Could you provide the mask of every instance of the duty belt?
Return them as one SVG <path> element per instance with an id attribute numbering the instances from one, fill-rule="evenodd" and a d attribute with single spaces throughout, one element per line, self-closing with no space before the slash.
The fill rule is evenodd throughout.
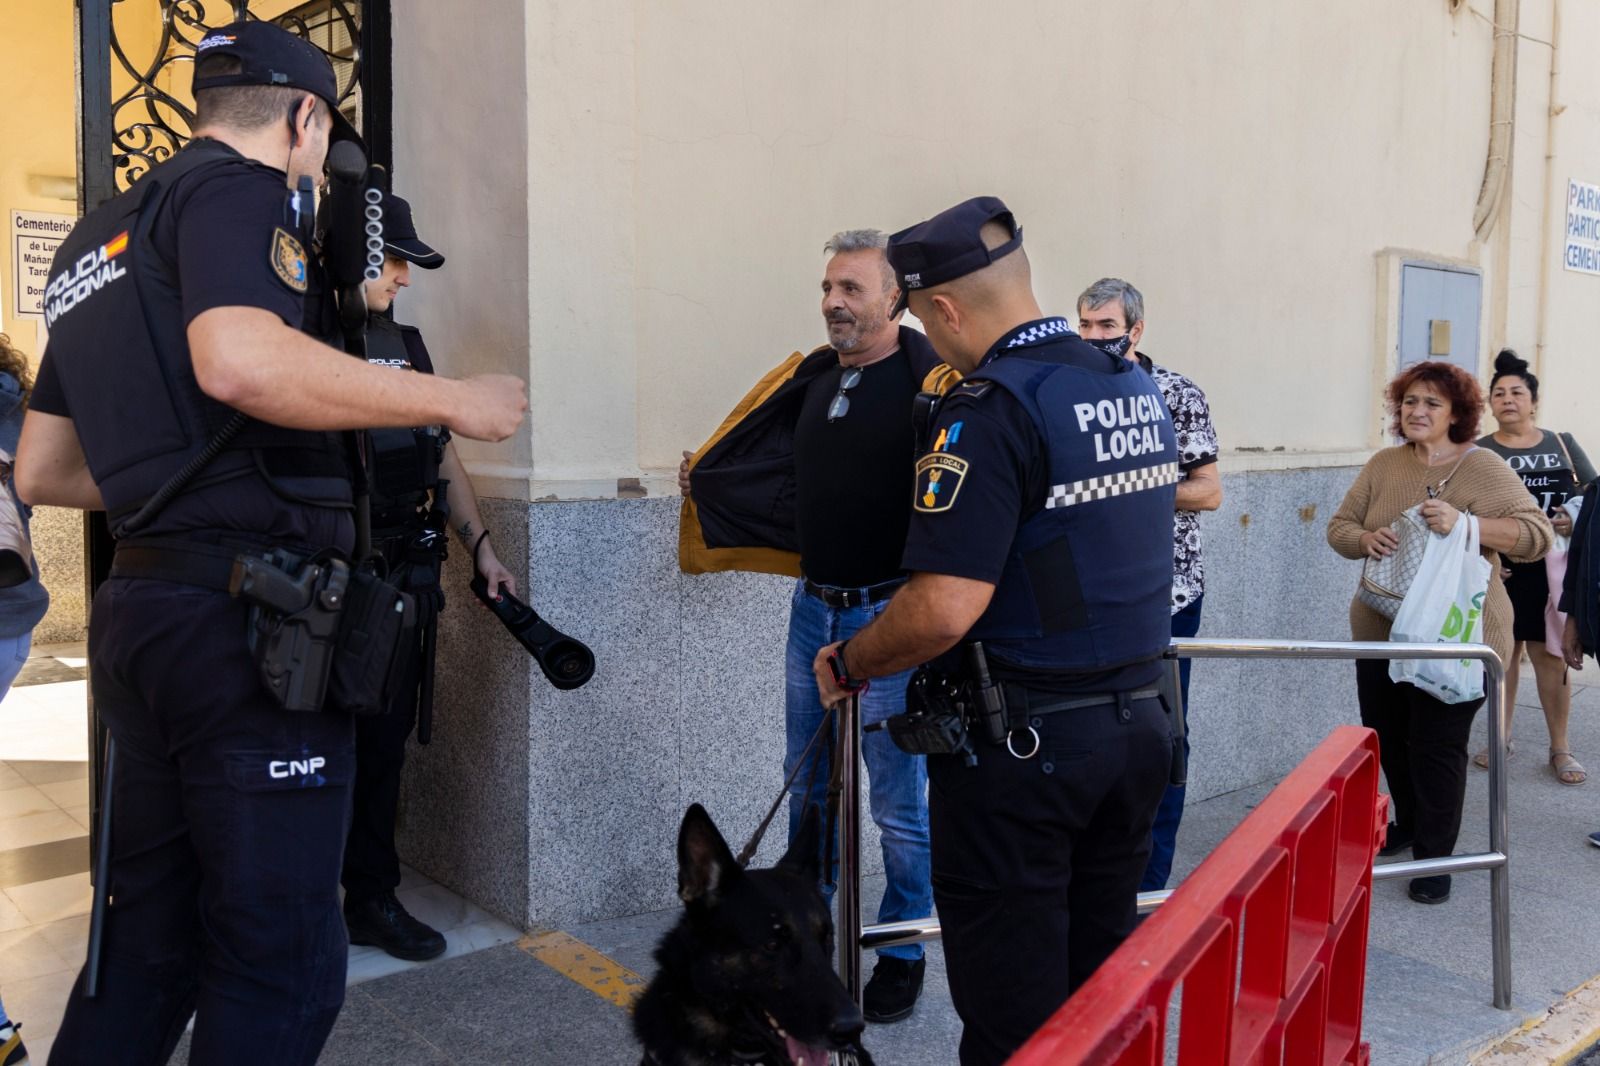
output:
<path id="1" fill-rule="evenodd" d="M 906 578 L 900 577 L 862 588 L 842 588 L 820 585 L 807 578 L 802 578 L 805 591 L 830 607 L 838 609 L 859 607 L 878 603 L 888 599 L 905 583 Z"/>
<path id="2" fill-rule="evenodd" d="M 147 539 L 135 542 L 122 542 L 117 545 L 110 570 L 110 577 L 151 579 L 190 585 L 225 592 L 229 591 L 235 563 L 241 551 L 263 551 L 265 547 L 258 544 L 220 545 L 184 540 Z"/>
<path id="3" fill-rule="evenodd" d="M 1027 718 L 1047 715 L 1067 711 L 1160 698 L 1163 691 L 1158 687 L 1148 687 L 1121 693 L 1099 693 L 1069 697 L 1059 697 L 1010 682 L 1002 682 L 1001 687 L 1005 696 L 1005 704 L 1012 723 L 1018 727 L 1026 723 Z"/>

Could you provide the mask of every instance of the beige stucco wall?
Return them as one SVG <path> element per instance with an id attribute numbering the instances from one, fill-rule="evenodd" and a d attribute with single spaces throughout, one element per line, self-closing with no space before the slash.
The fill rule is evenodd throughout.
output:
<path id="1" fill-rule="evenodd" d="M 1575 432 L 1593 457 L 1600 451 L 1600 425 L 1594 415 L 1600 388 L 1600 277 L 1567 271 L 1561 261 L 1565 223 L 1565 197 L 1569 178 L 1600 185 L 1600 68 L 1590 59 L 1595 42 L 1600 42 L 1600 5 L 1579 0 L 1561 0 L 1559 78 L 1555 102 L 1561 110 L 1554 120 L 1554 152 L 1548 189 L 1552 198 L 1547 246 L 1549 289 L 1543 350 L 1539 357 L 1543 402 L 1541 421 L 1547 425 Z M 1534 70 L 1532 79 L 1524 72 L 1523 85 L 1528 95 L 1541 102 L 1547 99 L 1549 51 L 1539 46 L 1524 44 L 1522 71 Z M 1543 182 L 1545 114 L 1541 108 L 1528 125 L 1536 129 L 1537 158 L 1530 161 L 1524 153 L 1518 159 Z M 1520 352 L 1535 353 L 1537 303 L 1533 304 L 1514 338 Z M 1525 188 L 1518 194 L 1519 206 L 1537 226 L 1539 189 Z"/>
<path id="2" fill-rule="evenodd" d="M 394 190 L 412 204 L 419 233 L 447 256 L 441 270 L 412 272 L 413 287 L 396 302 L 397 316 L 422 328 L 439 371 L 452 376 L 496 372 L 529 377 L 530 263 L 538 252 L 530 235 L 530 202 L 545 203 L 549 193 L 533 194 L 528 152 L 530 95 L 526 70 L 523 0 L 483 0 L 465 20 L 452 7 L 427 0 L 397 0 L 394 4 Z M 524 499 L 533 441 L 525 432 L 497 446 L 461 439 L 456 445 L 479 472 L 480 489 Z M 503 479 L 483 475 L 485 470 L 504 475 Z M 555 317 L 541 309 L 540 319 Z"/>
<path id="3" fill-rule="evenodd" d="M 1567 0 L 1561 34 L 1568 48 L 1552 179 L 1545 166 L 1552 0 L 1524 0 L 1514 176 L 1501 229 L 1480 247 L 1471 228 L 1488 139 L 1492 5 L 1372 0 L 1330 5 L 1121 2 L 1113 19 L 1085 0 L 776 5 L 710 0 L 668 5 L 622 0 L 500 0 L 496 35 L 472 34 L 474 59 L 442 78 L 406 78 L 466 32 L 421 0 L 402 0 L 395 9 L 399 179 L 456 259 L 408 296 L 408 312 L 426 325 L 456 329 L 479 362 L 530 374 L 534 393 L 532 426 L 511 446 L 467 448 L 478 470 L 529 479 L 532 494 L 604 495 L 617 477 L 668 473 L 682 448 L 697 445 L 756 376 L 788 351 L 820 342 L 816 296 L 823 240 L 839 227 L 899 228 L 970 194 L 1001 194 L 1024 222 L 1042 303 L 1067 314 L 1079 289 L 1105 273 L 1135 280 L 1150 301 L 1146 349 L 1202 382 L 1228 448 L 1350 453 L 1379 442 L 1373 385 L 1389 371 L 1377 253 L 1395 247 L 1484 270 L 1484 368 L 1493 342 L 1536 349 L 1540 255 L 1554 256 L 1546 317 L 1549 420 L 1577 423 L 1581 392 L 1595 384 L 1582 347 L 1595 330 L 1598 280 L 1559 269 L 1561 210 L 1542 212 L 1546 185 L 1563 192 L 1567 175 L 1600 179 L 1600 77 L 1576 43 L 1600 38 L 1600 10 Z M 482 319 L 527 315 L 494 344 Z M 527 301 L 508 294 L 525 276 Z"/>

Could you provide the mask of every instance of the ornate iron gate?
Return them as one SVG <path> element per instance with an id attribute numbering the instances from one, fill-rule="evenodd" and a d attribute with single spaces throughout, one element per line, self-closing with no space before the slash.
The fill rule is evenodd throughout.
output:
<path id="1" fill-rule="evenodd" d="M 211 28 L 244 19 L 267 18 L 311 42 L 328 56 L 340 81 L 341 107 L 363 133 L 372 161 L 390 166 L 390 62 L 388 0 L 310 0 L 294 4 L 283 0 L 77 0 L 80 210 L 90 209 L 134 182 L 151 167 L 169 157 L 188 140 L 194 115 L 185 100 L 171 90 L 175 80 L 185 80 L 198 43 Z M 149 23 L 152 18 L 159 20 L 159 33 Z"/>
<path id="2" fill-rule="evenodd" d="M 79 214 L 103 203 L 178 150 L 189 139 L 194 115 L 184 98 L 173 93 L 171 86 L 187 82 L 196 47 L 211 28 L 250 18 L 267 18 L 311 42 L 328 56 L 339 79 L 341 108 L 363 134 L 370 159 L 392 169 L 390 43 L 389 0 L 75 0 L 79 80 L 77 145 Z M 89 515 L 85 530 L 85 571 L 89 601 L 109 573 L 113 543 L 102 512 Z M 100 765 L 106 737 L 90 702 L 91 826 L 98 826 Z"/>

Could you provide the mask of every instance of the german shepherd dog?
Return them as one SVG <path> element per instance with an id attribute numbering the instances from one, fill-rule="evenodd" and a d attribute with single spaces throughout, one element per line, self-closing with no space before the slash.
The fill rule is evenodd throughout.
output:
<path id="1" fill-rule="evenodd" d="M 655 953 L 660 969 L 635 1006 L 634 1032 L 645 1049 L 641 1066 L 751 1066 L 872 1066 L 872 1060 L 859 1043 L 865 1019 L 833 969 L 834 926 L 819 890 L 819 821 L 814 808 L 804 817 L 800 833 L 773 869 L 742 870 L 707 812 L 697 803 L 686 811 L 678 839 L 679 893 L 686 906 L 680 921 L 664 936 Z"/>

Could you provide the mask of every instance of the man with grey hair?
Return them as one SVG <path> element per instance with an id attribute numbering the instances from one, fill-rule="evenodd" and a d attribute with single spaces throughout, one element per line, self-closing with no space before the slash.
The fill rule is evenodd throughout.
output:
<path id="1" fill-rule="evenodd" d="M 1198 512 L 1219 509 L 1223 495 L 1217 464 L 1219 446 L 1204 392 L 1189 378 L 1154 362 L 1137 349 L 1145 329 L 1144 300 L 1139 290 L 1120 278 L 1101 278 L 1082 293 L 1078 300 L 1079 332 L 1087 340 L 1106 351 L 1139 363 L 1149 373 L 1165 399 L 1178 440 L 1182 480 L 1178 483 L 1174 527 L 1174 569 L 1172 595 L 1172 636 L 1193 637 L 1200 626 L 1204 584 Z M 1152 852 L 1139 890 L 1153 891 L 1165 888 L 1170 873 L 1186 790 L 1183 785 L 1169 785 L 1152 828 Z M 1180 659 L 1181 694 L 1187 713 L 1191 659 Z M 1187 726 L 1192 717 L 1186 714 L 1185 750 L 1188 750 Z"/>
<path id="2" fill-rule="evenodd" d="M 914 396 L 954 379 L 922 334 L 900 324 L 899 291 L 884 251 L 888 238 L 875 229 L 841 231 L 826 242 L 820 304 L 829 343 L 803 356 L 799 351 L 759 381 L 707 444 L 685 456 L 678 475 L 685 500 L 680 538 L 680 565 L 688 574 L 733 569 L 787 574 L 799 578 L 792 592 L 786 658 L 786 776 L 790 774 L 790 833 L 792 841 L 807 807 L 825 801 L 831 733 L 811 667 L 818 649 L 854 634 L 878 616 L 907 577 L 901 565 L 915 482 Z M 925 758 L 900 752 L 883 729 L 863 737 L 872 815 L 880 830 L 887 884 L 877 918 L 884 922 L 925 918 L 932 912 Z M 864 993 L 864 1014 L 870 1022 L 892 1022 L 910 1015 L 921 988 L 925 962 L 920 944 L 884 949 Z M 910 670 L 876 683 L 860 700 L 862 723 L 871 726 L 903 711 Z"/>

